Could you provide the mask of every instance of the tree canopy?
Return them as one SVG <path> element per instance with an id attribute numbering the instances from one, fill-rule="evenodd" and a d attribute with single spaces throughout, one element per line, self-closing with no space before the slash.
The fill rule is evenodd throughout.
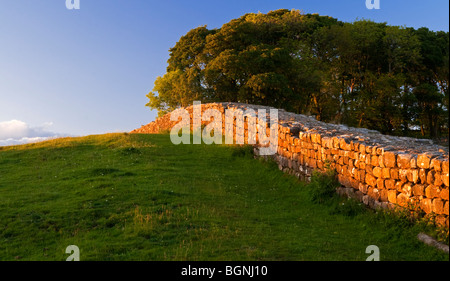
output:
<path id="1" fill-rule="evenodd" d="M 425 28 L 416 29 L 363 20 L 348 23 L 326 16 L 315 14 L 305 14 L 300 11 L 282 9 L 266 13 L 250 13 L 226 23 L 219 29 L 208 29 L 205 25 L 192 29 L 171 48 L 166 74 L 156 79 L 154 89 L 148 95 L 150 108 L 157 109 L 160 115 L 181 106 L 186 106 L 197 100 L 204 102 L 241 102 L 273 106 L 297 113 L 314 115 L 318 120 L 374 129 L 387 134 L 407 135 L 411 129 L 420 128 L 423 136 L 436 137 L 443 132 L 448 132 L 449 33 Z"/>

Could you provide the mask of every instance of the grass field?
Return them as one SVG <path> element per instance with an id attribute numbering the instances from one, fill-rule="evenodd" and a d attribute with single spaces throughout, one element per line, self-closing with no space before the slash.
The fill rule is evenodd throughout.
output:
<path id="1" fill-rule="evenodd" d="M 308 260 L 315 261 L 350 260 L 363 261 L 370 255 L 365 252 L 369 245 L 379 246 L 381 260 L 448 260 L 449 256 L 416 240 L 419 228 L 405 224 L 400 224 L 369 211 L 350 213 L 337 209 L 337 205 L 317 204 L 311 200 L 311 187 L 279 171 L 275 164 L 254 159 L 248 148 L 220 145 L 172 145 L 168 135 L 108 134 L 78 138 L 69 138 L 13 147 L 0 147 L 0 260 L 65 260 L 69 255 L 64 252 L 68 245 L 78 245 L 81 260 L 228 260 Z"/>

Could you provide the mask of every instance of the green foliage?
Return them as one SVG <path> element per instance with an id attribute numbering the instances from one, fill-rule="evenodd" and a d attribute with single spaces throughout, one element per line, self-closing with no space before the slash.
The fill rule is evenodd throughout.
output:
<path id="1" fill-rule="evenodd" d="M 420 127 L 422 136 L 437 137 L 444 132 L 448 133 L 448 119 L 449 39 L 448 32 L 434 32 L 425 28 L 413 29 L 365 20 L 346 23 L 327 16 L 305 14 L 297 10 L 280 9 L 266 14 L 246 14 L 225 24 L 221 28 L 209 30 L 204 26 L 193 29 L 181 38 L 171 50 L 166 74 L 156 79 L 153 91 L 149 93 L 147 106 L 158 111 L 161 115 L 177 107 L 189 105 L 195 100 L 206 102 L 217 101 L 242 102 L 274 106 L 293 112 L 314 115 L 318 120 L 374 129 L 386 134 L 406 135 Z"/>
<path id="2" fill-rule="evenodd" d="M 416 240 L 417 232 L 407 225 L 400 228 L 364 215 L 352 215 L 352 211 L 344 210 L 335 211 L 333 204 L 318 204 L 310 201 L 308 188 L 294 177 L 279 171 L 275 162 L 269 156 L 267 161 L 259 161 L 247 156 L 251 151 L 250 146 L 204 145 L 172 145 L 169 135 L 109 134 L 85 137 L 57 139 L 40 143 L 0 148 L 0 260 L 64 261 L 69 255 L 64 252 L 68 245 L 77 245 L 80 249 L 80 260 L 85 261 L 165 261 L 176 260 L 203 261 L 226 260 L 240 261 L 251 260 L 312 260 L 345 260 L 364 261 L 367 257 L 365 250 L 368 245 L 376 245 L 380 248 L 381 260 L 449 260 L 447 255 Z M 322 183 L 331 182 L 322 177 Z"/>
<path id="3" fill-rule="evenodd" d="M 448 245 L 449 243 L 449 227 L 436 225 L 434 221 L 433 214 L 425 215 L 423 211 L 412 204 L 405 208 L 392 210 L 388 209 L 384 210 L 379 210 L 370 217 L 372 223 L 380 224 L 389 229 L 397 231 L 404 229 L 413 229 L 417 233 L 423 232 Z"/>
<path id="4" fill-rule="evenodd" d="M 353 198 L 349 198 L 345 196 L 339 196 L 336 192 L 336 188 L 340 186 L 339 182 L 336 179 L 335 173 L 328 169 L 327 172 L 314 171 L 311 178 L 311 182 L 307 185 L 306 189 L 308 194 L 309 200 L 315 204 L 318 204 L 327 208 L 329 215 L 334 216 L 338 215 L 349 218 L 357 217 L 363 220 L 367 219 L 368 224 L 378 225 L 387 230 L 387 235 L 398 235 L 402 232 L 410 232 L 417 233 L 424 232 L 448 245 L 449 241 L 449 232 L 448 227 L 435 225 L 433 214 L 427 215 L 415 203 L 408 203 L 407 208 L 389 209 L 379 209 L 377 210 L 369 209 L 361 202 Z"/>
<path id="5" fill-rule="evenodd" d="M 363 214 L 368 211 L 366 206 L 362 203 L 352 198 L 339 198 L 339 200 L 336 200 L 335 204 L 334 204 L 330 213 L 333 214 L 337 214 L 342 215 L 348 217 L 352 217 L 357 216 Z"/>
<path id="6" fill-rule="evenodd" d="M 232 156 L 237 157 L 253 157 L 254 153 L 253 152 L 253 146 L 249 145 L 234 145 L 236 146 L 232 146 Z"/>
<path id="7" fill-rule="evenodd" d="M 356 199 L 343 197 L 337 194 L 337 188 L 341 186 L 337 179 L 336 174 L 333 170 L 327 170 L 326 172 L 314 171 L 312 175 L 311 180 L 307 187 L 309 196 L 311 201 L 316 204 L 327 205 L 329 208 L 329 213 L 332 215 L 341 215 L 347 217 L 353 217 L 362 214 L 367 210 L 363 203 L 357 201 Z"/>
<path id="8" fill-rule="evenodd" d="M 311 177 L 311 180 L 308 186 L 311 200 L 316 203 L 328 203 L 336 194 L 336 188 L 340 186 L 339 182 L 337 180 L 335 172 L 333 170 L 329 170 L 325 172 L 314 170 Z"/>

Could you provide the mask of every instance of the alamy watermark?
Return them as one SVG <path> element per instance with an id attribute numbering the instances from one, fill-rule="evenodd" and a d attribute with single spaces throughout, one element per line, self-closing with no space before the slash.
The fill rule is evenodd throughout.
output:
<path id="1" fill-rule="evenodd" d="M 371 245 L 366 248 L 366 254 L 371 254 L 367 257 L 366 261 L 380 261 L 380 251 L 378 246 L 374 245 Z"/>
<path id="2" fill-rule="evenodd" d="M 366 8 L 369 9 L 380 9 L 380 0 L 366 0 Z"/>
<path id="3" fill-rule="evenodd" d="M 68 256 L 66 260 L 67 261 L 80 261 L 80 251 L 78 246 L 74 245 L 71 245 L 67 247 L 65 252 L 67 253 L 65 254 L 70 254 L 69 258 Z"/>
<path id="4" fill-rule="evenodd" d="M 222 128 L 225 129 L 225 144 L 233 144 L 235 135 L 236 144 L 244 144 L 245 134 L 245 126 L 244 122 L 247 118 L 247 144 L 258 144 L 260 147 L 259 155 L 273 155 L 277 152 L 278 142 L 278 109 L 270 109 L 269 118 L 269 122 L 267 122 L 267 114 L 266 109 L 258 109 L 258 111 L 248 108 L 244 111 L 240 109 L 225 109 L 225 117 L 218 109 L 207 109 L 202 114 L 201 102 L 194 100 L 193 107 L 193 118 L 192 122 L 193 140 L 193 144 L 201 144 L 202 142 L 206 144 L 222 144 L 223 140 Z M 170 136 L 172 143 L 177 145 L 181 143 L 186 144 L 191 144 L 190 128 L 191 118 L 189 113 L 185 108 L 181 108 L 174 111 L 170 114 L 170 121 L 176 121 L 181 120 L 172 127 Z M 202 121 L 205 122 L 212 121 L 202 129 Z M 223 126 L 223 120 L 225 120 L 225 128 Z M 181 137 L 179 134 L 181 129 Z"/>
<path id="5" fill-rule="evenodd" d="M 79 10 L 80 8 L 80 0 L 66 0 L 65 5 L 66 3 L 66 8 L 70 10 L 74 10 L 73 9 Z"/>

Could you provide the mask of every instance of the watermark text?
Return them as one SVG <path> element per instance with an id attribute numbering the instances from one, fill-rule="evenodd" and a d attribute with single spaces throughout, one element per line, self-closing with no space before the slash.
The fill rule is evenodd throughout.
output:
<path id="1" fill-rule="evenodd" d="M 66 8 L 70 10 L 79 10 L 80 8 L 80 0 L 66 0 L 65 5 L 66 3 Z"/>
<path id="2" fill-rule="evenodd" d="M 380 9 L 380 0 L 366 0 L 366 5 L 367 9 Z"/>
<path id="3" fill-rule="evenodd" d="M 233 144 L 235 139 L 235 144 L 244 144 L 245 140 L 245 136 L 247 136 L 247 144 L 259 145 L 259 155 L 273 155 L 277 152 L 278 142 L 278 109 L 271 109 L 267 117 L 266 109 L 258 109 L 258 111 L 248 108 L 244 111 L 240 109 L 226 109 L 223 115 L 219 110 L 212 108 L 206 110 L 202 112 L 200 101 L 194 101 L 193 106 L 192 120 L 193 144 L 201 144 L 202 142 L 206 144 L 222 144 L 223 140 L 223 128 L 225 133 L 225 144 Z M 191 126 L 191 117 L 189 112 L 183 107 L 172 112 L 170 116 L 170 121 L 179 121 L 171 129 L 171 140 L 173 144 L 190 144 L 191 140 L 190 132 Z M 209 122 L 203 129 L 202 122 Z M 181 136 L 178 134 L 181 130 Z M 223 119 L 225 123 L 223 127 Z M 247 129 L 244 128 L 247 124 Z"/>

